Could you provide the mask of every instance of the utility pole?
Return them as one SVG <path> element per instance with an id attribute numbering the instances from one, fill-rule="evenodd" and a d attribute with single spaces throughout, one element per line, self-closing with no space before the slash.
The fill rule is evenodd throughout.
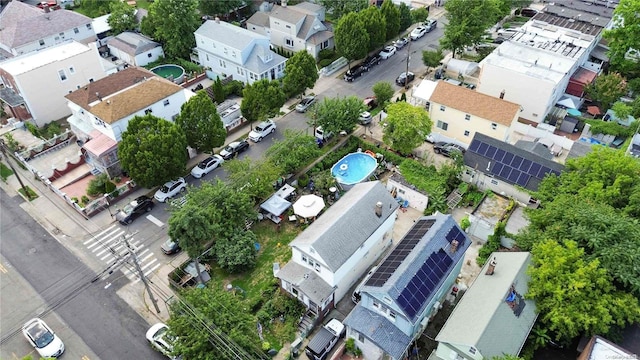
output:
<path id="1" fill-rule="evenodd" d="M 15 175 L 21 186 L 25 195 L 28 199 L 31 199 L 31 195 L 22 181 L 18 173 L 14 167 L 13 166 L 6 151 L 6 145 L 4 139 L 0 139 L 0 150 L 4 156 L 9 166 Z"/>
<path id="2" fill-rule="evenodd" d="M 409 64 L 411 52 L 411 45 L 413 41 L 412 41 L 410 37 L 409 38 L 409 42 L 407 52 L 406 70 L 405 73 L 405 85 L 404 83 L 405 91 L 408 87 L 409 69 Z"/>
<path id="3" fill-rule="evenodd" d="M 147 291 L 157 313 L 159 314 L 161 311 L 159 308 L 157 301 L 152 293 L 145 275 L 140 266 L 139 261 L 137 254 L 135 250 L 129 243 L 125 235 L 122 235 L 122 240 L 132 256 L 133 261 L 137 271 L 138 271 L 140 278 L 145 286 L 146 290 Z"/>

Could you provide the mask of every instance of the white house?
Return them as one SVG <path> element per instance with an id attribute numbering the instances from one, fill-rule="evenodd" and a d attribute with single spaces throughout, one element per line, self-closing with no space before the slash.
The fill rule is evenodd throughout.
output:
<path id="1" fill-rule="evenodd" d="M 451 215 L 436 214 L 416 220 L 412 227 L 378 266 L 360 289 L 361 300 L 343 321 L 347 328 L 346 336 L 355 340 L 356 346 L 362 350 L 365 359 L 407 359 L 411 352 L 410 346 L 422 333 L 447 297 L 457 293 L 456 280 L 464 261 L 464 254 L 472 242 L 459 227 Z"/>
<path id="2" fill-rule="evenodd" d="M 72 130 L 83 144 L 83 151 L 87 162 L 100 172 L 108 172 L 110 176 L 117 176 L 121 171 L 117 157 L 117 145 L 130 120 L 135 116 L 143 116 L 149 113 L 166 120 L 173 121 L 179 113 L 182 106 L 194 93 L 152 73 L 142 68 L 131 67 L 97 81 L 89 83 L 66 96 L 72 114 L 67 120 L 71 126 Z"/>
<path id="3" fill-rule="evenodd" d="M 458 359 L 481 360 L 506 355 L 518 356 L 537 318 L 535 302 L 524 298 L 528 288 L 529 277 L 526 273 L 532 257 L 529 252 L 495 252 L 457 305 L 436 337 L 438 344 L 434 358 L 440 360 Z"/>
<path id="4" fill-rule="evenodd" d="M 247 20 L 247 29 L 260 34 L 268 36 L 272 45 L 286 50 L 296 52 L 306 50 L 316 59 L 321 50 L 334 48 L 334 34 L 325 23 L 325 9 L 320 5 L 309 2 L 304 2 L 291 6 L 287 6 L 287 2 L 283 1 L 281 6 L 267 3 L 265 11 L 259 11 Z"/>
<path id="5" fill-rule="evenodd" d="M 262 79 L 275 80 L 284 76 L 284 70 L 287 59 L 270 50 L 270 45 L 268 37 L 253 32 L 219 20 L 207 20 L 195 31 L 196 46 L 199 62 L 202 66 L 210 68 L 215 73 L 221 76 L 232 76 L 234 80 L 238 80 L 249 84 Z"/>
<path id="6" fill-rule="evenodd" d="M 116 71 L 115 66 L 100 57 L 93 43 L 88 46 L 75 41 L 68 41 L 38 51 L 28 53 L 8 59 L 0 63 L 0 78 L 5 85 L 0 91 L 0 100 L 7 105 L 12 116 L 22 121 L 32 121 L 35 125 L 40 126 L 69 115 L 70 111 L 64 96 L 90 82 L 98 80 Z"/>
<path id="7" fill-rule="evenodd" d="M 52 11 L 40 9 L 34 6 L 18 1 L 10 1 L 0 14 L 0 55 L 0 59 L 16 56 L 39 50 L 70 40 L 74 40 L 86 44 L 96 40 L 96 36 L 92 26 L 92 19 L 79 13 L 63 9 Z"/>
<path id="8" fill-rule="evenodd" d="M 164 56 L 162 45 L 140 34 L 132 32 L 123 32 L 107 40 L 107 46 L 112 56 L 115 56 L 132 66 L 144 66 L 159 59 Z"/>
<path id="9" fill-rule="evenodd" d="M 292 250 L 291 260 L 274 275 L 280 279 L 281 285 L 284 291 L 299 299 L 319 320 L 346 295 L 349 289 L 383 253 L 392 243 L 392 230 L 395 223 L 398 204 L 386 189 L 384 185 L 378 181 L 373 181 L 356 184 L 332 206 L 289 244 Z"/>

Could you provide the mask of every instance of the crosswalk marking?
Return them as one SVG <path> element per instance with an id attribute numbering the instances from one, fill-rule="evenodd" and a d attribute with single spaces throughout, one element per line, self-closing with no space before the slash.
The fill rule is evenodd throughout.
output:
<path id="1" fill-rule="evenodd" d="M 147 215 L 146 218 L 153 223 L 159 227 L 165 226 L 164 225 L 164 223 L 152 215 Z"/>

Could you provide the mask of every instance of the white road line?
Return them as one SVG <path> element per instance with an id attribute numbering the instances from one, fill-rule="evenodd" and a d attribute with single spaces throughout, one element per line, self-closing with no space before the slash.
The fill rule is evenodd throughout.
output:
<path id="1" fill-rule="evenodd" d="M 140 256 L 141 254 L 138 256 L 140 264 L 141 263 L 142 263 L 148 259 L 149 257 L 153 256 L 153 253 L 149 252 L 146 256 L 142 257 Z"/>
<path id="2" fill-rule="evenodd" d="M 145 265 L 140 268 L 143 270 L 143 271 L 157 261 L 156 257 L 155 259 L 154 257 L 152 260 Z"/>
<path id="3" fill-rule="evenodd" d="M 165 226 L 163 225 L 165 224 L 158 219 L 152 215 L 147 215 L 146 218 L 153 223 L 159 227 Z"/>
<path id="4" fill-rule="evenodd" d="M 117 225 L 113 225 L 104 230 L 100 233 L 93 236 L 88 240 L 83 243 L 83 245 L 85 245 L 95 240 L 95 239 L 100 237 L 107 232 L 116 226 Z"/>
<path id="5" fill-rule="evenodd" d="M 121 229 L 116 229 L 111 232 L 109 237 L 105 236 L 101 238 L 97 239 L 97 241 L 87 247 L 89 250 L 98 245 L 104 245 L 105 243 L 109 243 L 113 241 L 118 241 L 121 235 L 125 233 L 125 231 Z"/>

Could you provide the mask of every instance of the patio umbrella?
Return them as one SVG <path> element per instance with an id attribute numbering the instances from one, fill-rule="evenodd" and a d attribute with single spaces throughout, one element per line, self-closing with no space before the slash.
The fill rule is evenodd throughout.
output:
<path id="1" fill-rule="evenodd" d="M 588 106 L 587 109 L 587 113 L 588 113 L 593 116 L 596 116 L 601 114 L 601 112 L 598 106 Z"/>
<path id="2" fill-rule="evenodd" d="M 316 216 L 320 213 L 325 206 L 323 198 L 316 195 L 302 195 L 293 205 L 294 213 L 299 216 L 304 218 L 308 218 Z"/>
<path id="3" fill-rule="evenodd" d="M 560 105 L 565 107 L 568 109 L 573 109 L 577 108 L 577 107 L 571 98 L 564 98 L 559 101 L 555 104 Z"/>
<path id="4" fill-rule="evenodd" d="M 567 109 L 567 111 L 568 115 L 576 116 L 581 116 L 582 114 L 579 110 L 572 108 Z"/>

